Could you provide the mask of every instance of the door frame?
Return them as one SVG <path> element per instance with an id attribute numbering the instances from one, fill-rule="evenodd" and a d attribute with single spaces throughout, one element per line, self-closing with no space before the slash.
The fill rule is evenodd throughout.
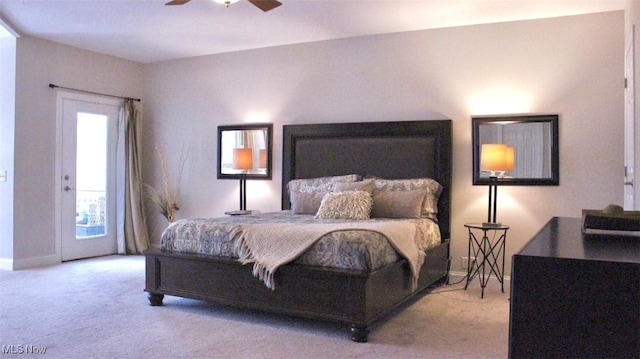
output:
<path id="1" fill-rule="evenodd" d="M 94 103 L 120 107 L 124 104 L 122 99 L 97 95 L 84 94 L 71 91 L 58 90 L 56 101 L 56 132 L 55 171 L 55 201 L 56 205 L 55 216 L 55 254 L 58 262 L 62 263 L 62 200 L 63 192 L 62 188 L 63 180 L 63 135 L 64 109 L 63 104 L 64 100 L 69 100 Z M 117 237 L 114 232 L 115 239 L 117 242 Z M 113 221 L 118 220 L 113 217 Z"/>
<path id="2" fill-rule="evenodd" d="M 624 60 L 625 89 L 624 94 L 624 170 L 623 199 L 625 210 L 637 210 L 639 198 L 636 186 L 640 185 L 637 180 L 638 176 L 637 174 L 638 169 L 635 165 L 637 162 L 636 153 L 637 144 L 636 131 L 635 127 L 637 126 L 636 109 L 638 105 L 636 102 L 636 97 L 635 50 L 635 25 L 632 25 L 625 47 Z"/>

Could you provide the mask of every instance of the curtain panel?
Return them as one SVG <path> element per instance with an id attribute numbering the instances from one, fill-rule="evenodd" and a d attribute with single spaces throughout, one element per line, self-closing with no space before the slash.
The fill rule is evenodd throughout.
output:
<path id="1" fill-rule="evenodd" d="M 126 100 L 120 111 L 117 157 L 117 194 L 118 248 L 118 254 L 140 254 L 150 247 L 145 215 L 144 200 L 141 173 L 140 141 L 141 137 L 142 115 L 140 111 L 132 101 Z"/>

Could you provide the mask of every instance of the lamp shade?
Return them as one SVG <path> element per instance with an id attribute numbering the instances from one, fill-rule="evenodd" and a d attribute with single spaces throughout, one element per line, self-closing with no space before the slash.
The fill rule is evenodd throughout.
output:
<path id="1" fill-rule="evenodd" d="M 251 170 L 253 167 L 253 152 L 251 148 L 234 148 L 233 151 L 233 158 L 232 165 L 233 169 L 240 170 Z"/>
<path id="2" fill-rule="evenodd" d="M 505 170 L 506 172 L 510 172 L 514 170 L 515 166 L 515 151 L 514 147 L 508 146 L 507 145 L 506 154 L 506 165 Z"/>
<path id="3" fill-rule="evenodd" d="M 259 152 L 259 163 L 258 167 L 262 169 L 265 169 L 267 166 L 267 150 L 265 149 L 260 149 Z"/>
<path id="4" fill-rule="evenodd" d="M 503 144 L 482 144 L 481 149 L 481 158 L 480 169 L 484 171 L 506 171 L 507 165 L 507 146 Z"/>

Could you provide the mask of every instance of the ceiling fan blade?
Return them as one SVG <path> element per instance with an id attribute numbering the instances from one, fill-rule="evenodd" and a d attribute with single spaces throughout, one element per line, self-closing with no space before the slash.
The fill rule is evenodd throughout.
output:
<path id="1" fill-rule="evenodd" d="M 247 0 L 251 3 L 265 12 L 269 11 L 283 4 L 278 1 L 274 0 Z"/>
<path id="2" fill-rule="evenodd" d="M 192 0 L 172 0 L 165 4 L 166 5 L 182 5 L 187 3 Z"/>

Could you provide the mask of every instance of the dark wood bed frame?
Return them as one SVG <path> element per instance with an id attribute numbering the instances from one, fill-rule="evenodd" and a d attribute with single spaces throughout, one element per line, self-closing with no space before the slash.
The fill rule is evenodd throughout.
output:
<path id="1" fill-rule="evenodd" d="M 269 289 L 252 274 L 252 266 L 240 264 L 237 260 L 221 257 L 156 250 L 146 250 L 146 290 L 151 306 L 161 306 L 164 295 L 178 296 L 233 306 L 315 319 L 343 322 L 351 325 L 351 339 L 358 342 L 367 342 L 371 324 L 433 285 L 448 280 L 449 259 L 452 137 L 450 120 L 416 121 L 299 125 L 284 125 L 283 133 L 282 209 L 288 209 L 290 205 L 286 185 L 290 179 L 308 178 L 355 173 L 391 179 L 418 178 L 428 177 L 435 179 L 445 187 L 439 201 L 438 220 L 443 240 L 441 244 L 427 251 L 426 259 L 420 273 L 418 290 L 411 291 L 410 270 L 405 259 L 375 271 L 344 270 L 295 264 L 289 264 L 279 268 L 275 276 L 276 290 Z"/>

